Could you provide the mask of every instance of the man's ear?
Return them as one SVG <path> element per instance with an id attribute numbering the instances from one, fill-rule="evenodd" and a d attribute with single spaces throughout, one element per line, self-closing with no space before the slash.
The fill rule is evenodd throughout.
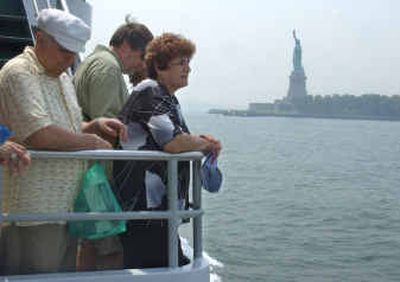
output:
<path id="1" fill-rule="evenodd" d="M 44 32 L 40 30 L 36 30 L 34 36 L 35 36 L 36 44 L 37 45 L 43 46 L 41 45 L 46 44 L 47 44 L 48 40 L 46 40 L 46 37 Z"/>
<path id="2" fill-rule="evenodd" d="M 37 29 L 34 31 L 34 36 L 36 41 L 37 40 L 43 37 L 43 32 L 41 30 Z"/>
<path id="3" fill-rule="evenodd" d="M 131 50 L 130 46 L 126 40 L 125 39 L 119 47 L 118 47 L 122 52 L 126 53 L 126 52 Z"/>
<path id="4" fill-rule="evenodd" d="M 162 70 L 159 66 L 159 64 L 155 63 L 154 66 L 155 66 L 155 70 L 158 72 L 162 71 Z"/>

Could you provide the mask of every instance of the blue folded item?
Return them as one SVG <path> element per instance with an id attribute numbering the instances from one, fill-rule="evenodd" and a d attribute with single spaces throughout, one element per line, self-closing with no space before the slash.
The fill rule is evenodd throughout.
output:
<path id="1" fill-rule="evenodd" d="M 10 131 L 6 126 L 0 125 L 0 145 L 4 143 L 11 135 L 11 132 Z"/>
<path id="2" fill-rule="evenodd" d="M 201 169 L 201 181 L 203 186 L 208 192 L 215 193 L 219 191 L 221 187 L 223 179 L 222 172 L 218 169 L 218 163 L 216 157 L 215 159 L 212 153 L 209 153 L 203 163 Z"/>

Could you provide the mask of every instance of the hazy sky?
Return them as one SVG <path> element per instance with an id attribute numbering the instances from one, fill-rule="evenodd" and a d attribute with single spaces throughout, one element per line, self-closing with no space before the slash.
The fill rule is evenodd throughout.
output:
<path id="1" fill-rule="evenodd" d="M 239 1 L 235 0 L 149 0 L 142 1 L 123 0 L 92 0 L 93 10 L 93 33 L 87 49 L 92 50 L 97 43 L 107 44 L 112 33 L 124 20 L 125 15 L 129 13 L 139 21 L 147 25 L 156 36 L 164 32 L 180 33 L 195 42 L 198 50 L 192 61 L 192 69 L 189 86 L 176 93 L 183 104 L 189 107 L 205 107 L 210 106 L 246 108 L 248 102 L 264 102 L 282 98 L 286 95 L 290 73 L 292 69 L 292 54 L 294 43 L 291 31 L 295 28 L 303 48 L 303 64 L 306 73 L 308 93 L 314 95 L 318 94 L 347 93 L 358 95 L 371 92 L 390 95 L 400 94 L 400 0 L 280 0 L 276 1 L 256 0 Z"/>

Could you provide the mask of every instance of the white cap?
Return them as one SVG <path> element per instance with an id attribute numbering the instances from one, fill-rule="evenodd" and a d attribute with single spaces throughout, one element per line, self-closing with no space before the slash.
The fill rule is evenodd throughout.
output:
<path id="1" fill-rule="evenodd" d="M 91 32 L 89 26 L 84 23 L 81 19 L 69 13 L 56 9 L 44 9 L 39 12 L 37 20 L 37 27 L 41 30 L 47 33 L 53 37 L 61 46 L 70 51 L 76 53 L 85 51 L 85 44 L 87 40 L 89 40 Z"/>

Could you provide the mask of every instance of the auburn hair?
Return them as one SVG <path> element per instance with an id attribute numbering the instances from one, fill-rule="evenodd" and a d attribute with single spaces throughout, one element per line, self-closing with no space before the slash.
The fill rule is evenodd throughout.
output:
<path id="1" fill-rule="evenodd" d="M 170 62 L 174 59 L 178 57 L 186 57 L 190 58 L 194 55 L 196 47 L 193 42 L 187 39 L 180 35 L 171 33 L 165 33 L 155 38 L 147 45 L 146 49 L 145 60 L 148 73 L 148 76 L 153 79 L 157 79 L 157 73 L 156 68 L 163 70 L 167 69 Z"/>

